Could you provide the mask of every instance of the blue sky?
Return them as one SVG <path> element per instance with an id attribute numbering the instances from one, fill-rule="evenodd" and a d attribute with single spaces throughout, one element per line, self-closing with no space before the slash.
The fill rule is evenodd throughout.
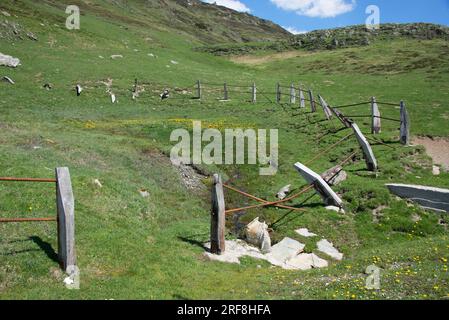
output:
<path id="1" fill-rule="evenodd" d="M 449 25 L 449 0 L 333 0 L 203 0 L 204 2 L 215 3 L 227 6 L 240 11 L 245 11 L 260 17 L 271 20 L 280 25 L 293 31 L 309 31 L 319 29 L 339 27 L 357 24 L 364 24 L 368 16 L 365 12 L 368 5 L 375 5 L 379 7 L 380 11 L 380 23 L 395 22 L 395 23 L 418 22 L 426 22 Z"/>

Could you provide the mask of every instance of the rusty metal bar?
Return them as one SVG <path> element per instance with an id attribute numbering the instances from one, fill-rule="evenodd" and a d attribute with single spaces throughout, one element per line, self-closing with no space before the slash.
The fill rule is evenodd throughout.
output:
<path id="1" fill-rule="evenodd" d="M 58 181 L 55 179 L 37 178 L 25 178 L 7 177 L 0 177 L 0 181 L 22 182 L 42 182 L 51 183 L 55 183 Z"/>
<path id="2" fill-rule="evenodd" d="M 0 223 L 4 223 L 21 222 L 46 222 L 57 221 L 57 218 L 55 217 L 53 218 L 0 218 Z"/>

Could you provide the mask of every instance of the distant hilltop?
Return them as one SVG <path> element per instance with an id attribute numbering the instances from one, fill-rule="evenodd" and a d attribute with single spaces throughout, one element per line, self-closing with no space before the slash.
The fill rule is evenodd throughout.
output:
<path id="1" fill-rule="evenodd" d="M 283 51 L 296 49 L 317 50 L 331 50 L 341 48 L 364 46 L 370 45 L 372 42 L 380 40 L 392 40 L 402 38 L 424 40 L 440 39 L 449 41 L 449 27 L 440 25 L 424 23 L 390 24 L 381 24 L 379 28 L 374 30 L 368 30 L 365 25 L 359 25 L 333 29 L 319 30 L 308 32 L 304 34 L 293 35 L 287 40 L 282 40 L 272 43 L 250 43 L 242 45 L 219 45 L 203 47 L 197 49 L 219 55 L 238 55 L 250 53 L 254 51 L 265 50 Z"/>

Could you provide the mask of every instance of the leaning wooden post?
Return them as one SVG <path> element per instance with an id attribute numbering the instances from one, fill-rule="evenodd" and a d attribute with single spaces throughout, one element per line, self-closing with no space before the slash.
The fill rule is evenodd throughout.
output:
<path id="1" fill-rule="evenodd" d="M 296 102 L 296 90 L 294 84 L 291 84 L 290 91 L 290 104 L 295 104 Z"/>
<path id="2" fill-rule="evenodd" d="M 312 112 L 316 112 L 316 107 L 314 99 L 313 91 L 311 90 L 309 90 L 309 97 L 311 106 L 311 110 Z"/>
<path id="3" fill-rule="evenodd" d="M 405 103 L 402 100 L 400 103 L 400 116 L 401 120 L 400 133 L 400 140 L 403 145 L 409 145 L 410 143 L 410 121 L 409 117 Z"/>
<path id="4" fill-rule="evenodd" d="M 218 174 L 214 174 L 213 178 L 212 201 L 211 224 L 211 253 L 220 255 L 225 252 L 225 204 L 223 188 L 223 184 L 221 178 Z"/>
<path id="5" fill-rule="evenodd" d="M 278 105 L 281 101 L 281 87 L 279 83 L 277 83 L 276 90 L 276 103 L 278 103 Z"/>
<path id="6" fill-rule="evenodd" d="M 375 97 L 372 97 L 371 102 L 372 122 L 372 126 L 371 133 L 374 134 L 379 134 L 381 131 L 381 115 Z"/>
<path id="7" fill-rule="evenodd" d="M 300 104 L 300 108 L 305 108 L 305 99 L 303 91 L 300 86 L 299 90 Z"/>
<path id="8" fill-rule="evenodd" d="M 197 99 L 202 99 L 202 89 L 201 82 L 199 79 L 197 82 Z"/>
<path id="9" fill-rule="evenodd" d="M 61 266 L 66 273 L 68 269 L 76 266 L 75 235 L 74 203 L 74 197 L 73 195 L 69 169 L 65 167 L 61 168 L 56 168 L 57 192 L 56 191 L 57 203 L 58 239 L 58 257 Z"/>
<path id="10" fill-rule="evenodd" d="M 327 103 L 322 96 L 318 95 L 319 99 L 323 109 L 325 115 L 327 119 L 327 120 L 331 120 L 333 114 L 330 108 Z"/>
<path id="11" fill-rule="evenodd" d="M 228 89 L 226 81 L 224 84 L 224 100 L 228 100 Z"/>
<path id="12" fill-rule="evenodd" d="M 363 134 L 360 129 L 356 123 L 352 123 L 352 128 L 359 144 L 363 152 L 365 161 L 367 166 L 368 170 L 373 172 L 377 171 L 378 167 L 377 161 L 370 145 L 366 138 Z"/>
<path id="13" fill-rule="evenodd" d="M 257 90 L 256 83 L 253 83 L 252 88 L 252 103 L 256 103 L 257 101 Z"/>

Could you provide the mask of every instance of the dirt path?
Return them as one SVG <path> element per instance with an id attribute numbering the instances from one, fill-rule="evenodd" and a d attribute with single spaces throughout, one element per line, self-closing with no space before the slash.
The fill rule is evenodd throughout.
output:
<path id="1" fill-rule="evenodd" d="M 440 165 L 447 171 L 449 171 L 449 138 L 439 138 L 419 137 L 415 137 L 412 142 L 413 144 L 418 145 L 422 145 L 426 148 L 426 152 L 433 160 L 434 164 Z"/>

